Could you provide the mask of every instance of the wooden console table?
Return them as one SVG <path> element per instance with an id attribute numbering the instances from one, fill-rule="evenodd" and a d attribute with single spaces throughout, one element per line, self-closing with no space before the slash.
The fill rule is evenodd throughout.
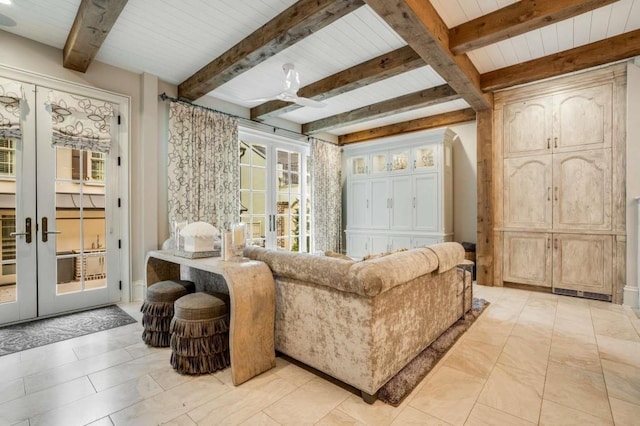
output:
<path id="1" fill-rule="evenodd" d="M 264 262 L 245 259 L 241 261 L 223 261 L 219 258 L 188 259 L 173 255 L 171 251 L 149 251 L 146 258 L 146 285 L 149 286 L 160 281 L 172 279 L 180 279 L 180 265 L 220 275 L 225 279 L 229 291 L 230 301 L 230 320 L 229 341 L 232 379 L 234 385 L 238 385 L 274 367 L 275 363 L 274 331 L 275 313 L 275 284 L 271 270 Z"/>

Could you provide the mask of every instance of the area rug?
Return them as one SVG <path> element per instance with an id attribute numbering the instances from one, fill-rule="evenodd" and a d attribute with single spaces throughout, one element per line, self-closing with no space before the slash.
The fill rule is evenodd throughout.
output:
<path id="1" fill-rule="evenodd" d="M 136 320 L 117 306 L 113 305 L 85 311 L 13 325 L 0 328 L 0 356 L 53 343 L 96 332 L 118 327 L 136 322 Z"/>
<path id="2" fill-rule="evenodd" d="M 454 344 L 457 340 L 471 325 L 480 315 L 489 304 L 487 300 L 474 298 L 471 310 L 462 318 L 457 321 L 427 348 L 417 356 L 381 388 L 377 394 L 377 398 L 383 402 L 397 407 L 402 401 L 421 381 Z"/>

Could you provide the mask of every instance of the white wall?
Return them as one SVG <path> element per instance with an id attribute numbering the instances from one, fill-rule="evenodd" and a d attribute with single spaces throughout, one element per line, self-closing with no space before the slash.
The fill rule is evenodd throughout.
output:
<path id="1" fill-rule="evenodd" d="M 624 304 L 637 309 L 640 303 L 638 291 L 638 249 L 638 205 L 634 198 L 640 197 L 640 86 L 640 61 L 637 57 L 636 64 L 632 62 L 627 65 L 627 138 L 626 142 L 627 148 L 626 168 L 627 188 L 626 192 L 627 222 L 627 286 L 624 292 Z"/>
<path id="2" fill-rule="evenodd" d="M 476 243 L 477 239 L 477 148 L 476 121 L 450 127 L 458 136 L 453 145 L 453 150 L 454 222 L 454 241 Z"/>

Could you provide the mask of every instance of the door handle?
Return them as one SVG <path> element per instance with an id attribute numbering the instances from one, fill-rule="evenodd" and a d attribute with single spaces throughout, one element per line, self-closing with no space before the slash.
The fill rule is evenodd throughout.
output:
<path id="1" fill-rule="evenodd" d="M 547 138 L 547 149 L 550 149 L 550 139 L 552 138 Z"/>
<path id="2" fill-rule="evenodd" d="M 42 221 L 42 242 L 48 242 L 48 234 L 60 234 L 61 232 L 62 231 L 50 230 L 48 228 L 48 218 L 43 216 Z"/>
<path id="3" fill-rule="evenodd" d="M 25 219 L 25 227 L 26 231 L 24 232 L 14 232 L 10 233 L 10 236 L 13 237 L 25 236 L 25 239 L 26 243 L 31 243 L 32 241 L 31 220 L 30 216 Z"/>
<path id="4" fill-rule="evenodd" d="M 558 186 L 555 186 L 554 191 L 554 201 L 558 201 Z"/>

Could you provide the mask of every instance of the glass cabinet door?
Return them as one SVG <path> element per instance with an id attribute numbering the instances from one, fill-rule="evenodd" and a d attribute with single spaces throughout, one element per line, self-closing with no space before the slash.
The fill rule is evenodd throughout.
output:
<path id="1" fill-rule="evenodd" d="M 424 170 L 435 169 L 437 166 L 437 146 L 423 146 L 414 149 L 414 169 L 418 170 L 422 169 Z"/>
<path id="2" fill-rule="evenodd" d="M 361 157 L 356 157 L 352 158 L 351 163 L 351 172 L 352 176 L 362 176 L 368 174 L 368 170 L 367 157 L 362 155 Z"/>
<path id="3" fill-rule="evenodd" d="M 402 152 L 395 152 L 390 155 L 391 159 L 390 164 L 390 171 L 404 171 L 408 170 L 409 166 L 409 151 L 404 151 Z"/>
<path id="4" fill-rule="evenodd" d="M 389 166 L 387 158 L 388 158 L 386 153 L 380 153 L 371 155 L 371 172 L 375 174 L 376 173 L 383 173 L 389 171 Z"/>

